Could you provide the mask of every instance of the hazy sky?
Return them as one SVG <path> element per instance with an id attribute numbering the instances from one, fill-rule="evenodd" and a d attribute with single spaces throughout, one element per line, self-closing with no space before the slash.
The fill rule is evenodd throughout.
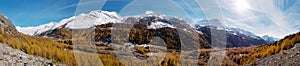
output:
<path id="1" fill-rule="evenodd" d="M 0 0 L 0 12 L 4 13 L 16 26 L 20 26 L 24 27 L 29 26 L 36 26 L 47 23 L 52 22 L 58 22 L 63 19 L 82 13 L 87 13 L 93 10 L 100 10 L 113 11 L 118 12 L 121 16 L 132 15 L 136 15 L 141 14 L 148 10 L 156 11 L 167 15 L 180 17 L 183 18 L 190 18 L 196 20 L 206 19 L 207 15 L 201 11 L 206 10 L 213 10 L 208 14 L 211 14 L 218 10 L 221 12 L 224 19 L 224 24 L 230 26 L 245 29 L 256 34 L 260 36 L 265 35 L 269 35 L 281 38 L 289 34 L 294 33 L 300 31 L 300 0 L 216 0 L 215 3 L 217 4 L 207 4 L 215 0 Z M 216 9 L 215 6 L 222 9 Z M 206 7 L 210 5 L 212 7 Z M 219 12 L 215 14 L 220 14 Z"/>

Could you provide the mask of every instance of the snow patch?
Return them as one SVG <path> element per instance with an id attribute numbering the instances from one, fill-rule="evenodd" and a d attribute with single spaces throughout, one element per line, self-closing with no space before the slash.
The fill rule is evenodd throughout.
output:
<path id="1" fill-rule="evenodd" d="M 148 29 L 157 29 L 166 27 L 175 28 L 173 25 L 167 23 L 161 22 L 151 22 L 151 25 L 148 26 Z"/>

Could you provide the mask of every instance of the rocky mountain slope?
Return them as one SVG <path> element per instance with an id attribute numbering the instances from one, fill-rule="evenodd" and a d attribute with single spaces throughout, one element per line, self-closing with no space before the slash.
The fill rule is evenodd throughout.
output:
<path id="1" fill-rule="evenodd" d="M 227 51 L 227 56 L 233 61 L 238 64 L 243 64 L 260 65 L 273 65 L 271 64 L 278 65 L 282 64 L 286 65 L 290 65 L 295 63 L 294 62 L 288 63 L 281 63 L 285 61 L 278 61 L 281 60 L 294 60 L 298 58 L 290 58 L 298 55 L 299 50 L 296 49 L 299 48 L 299 45 L 296 45 L 300 43 L 300 32 L 297 33 L 289 35 L 282 39 L 278 41 L 271 43 L 254 46 L 250 47 L 240 48 L 229 48 Z M 296 48 L 293 48 L 294 47 Z M 292 48 L 294 49 L 291 49 Z"/>
<path id="2" fill-rule="evenodd" d="M 220 21 L 217 19 L 213 19 L 211 20 L 207 20 L 197 21 L 199 22 L 195 24 L 195 28 L 199 31 L 203 32 L 203 36 L 204 34 L 206 39 L 208 42 L 211 42 L 211 33 L 209 32 L 214 31 L 221 31 L 226 32 L 226 38 L 227 44 L 226 42 L 226 47 L 232 48 L 233 47 L 245 47 L 257 45 L 262 44 L 268 43 L 265 40 L 259 37 L 248 31 L 242 29 L 229 27 L 225 25 L 222 25 Z M 217 26 L 217 25 L 221 25 L 222 26 Z M 221 41 L 220 43 L 222 43 Z"/>
<path id="3" fill-rule="evenodd" d="M 19 33 L 15 28 L 11 21 L 5 16 L 4 15 L 0 13 L 0 24 L 1 32 L 4 32 L 8 34 L 15 34 Z"/>
<path id="4" fill-rule="evenodd" d="M 299 61 L 300 62 L 299 58 L 300 60 L 300 43 L 296 43 L 294 47 L 290 49 L 284 50 L 286 52 L 282 54 L 279 53 L 279 54 L 272 55 L 264 58 L 260 58 L 256 60 L 256 64 L 262 66 L 267 66 L 265 65 L 272 66 L 287 66 L 300 65 Z"/>
<path id="5" fill-rule="evenodd" d="M 151 37 L 160 37 L 164 39 L 162 40 L 171 39 L 171 40 L 165 42 L 168 44 L 171 45 L 181 44 L 179 37 L 180 37 L 178 32 L 179 31 L 184 32 L 180 34 L 187 34 L 187 28 L 190 34 L 192 30 L 193 31 L 192 27 L 188 26 L 185 21 L 178 18 L 173 17 L 169 17 L 161 14 L 147 13 L 142 15 L 136 16 L 129 16 L 121 18 L 121 16 L 119 16 L 114 12 L 99 11 L 97 10 L 98 11 L 93 11 L 88 14 L 83 14 L 66 19 L 62 20 L 61 22 L 55 23 L 53 24 L 59 24 L 57 25 L 52 25 L 53 23 L 48 24 L 39 26 L 37 28 L 42 26 L 44 27 L 50 27 L 41 31 L 37 30 L 33 30 L 36 31 L 34 35 L 44 37 L 50 37 L 61 41 L 59 42 L 67 43 L 71 44 L 70 40 L 72 40 L 72 30 L 77 29 L 83 29 L 88 28 L 90 27 L 94 29 L 94 38 L 96 42 L 96 45 L 100 46 L 101 45 L 108 45 L 113 41 L 109 38 L 111 38 L 112 27 L 116 30 L 123 29 L 120 31 L 125 31 L 130 32 L 129 38 L 124 38 L 130 40 L 125 40 L 123 41 L 128 41 L 134 44 L 136 43 L 141 44 L 148 44 L 151 39 Z M 195 32 L 197 36 L 192 39 L 198 41 L 200 40 L 201 45 L 204 47 L 209 47 L 208 45 L 199 33 Z M 17 27 L 17 29 L 21 32 L 25 31 L 28 29 L 34 28 L 32 27 L 23 28 Z M 123 25 L 134 26 L 131 28 L 124 29 L 122 28 L 117 28 L 118 26 L 122 26 Z M 86 25 L 85 24 L 85 22 L 91 22 L 90 25 Z M 188 42 L 193 44 L 197 44 L 199 42 Z M 87 26 L 85 27 L 80 27 L 82 26 L 77 27 L 79 25 L 83 25 Z M 173 41 L 180 41 L 178 42 L 169 42 L 172 40 Z M 180 25 L 182 26 L 175 27 L 175 25 Z M 140 36 L 144 36 L 141 38 L 136 38 Z M 48 26 L 51 25 L 56 27 L 51 27 Z M 141 40 L 134 40 L 136 39 L 143 39 Z M 75 27 L 71 27 L 75 25 L 77 26 Z M 88 21 L 81 21 L 83 20 L 87 20 Z M 134 38 L 135 36 L 135 39 L 131 39 Z M 33 32 L 28 32 L 31 33 Z M 135 34 L 138 33 L 140 34 Z M 165 34 L 167 35 L 162 35 Z"/>
<path id="6" fill-rule="evenodd" d="M 26 65 L 33 65 L 31 64 L 37 65 L 41 64 L 42 65 L 46 65 L 59 64 L 63 61 L 61 60 L 66 60 L 62 58 L 58 58 L 56 57 L 61 57 L 65 55 L 58 56 L 58 54 L 67 54 L 65 53 L 58 53 L 61 52 L 66 52 L 69 50 L 65 49 L 67 46 L 48 39 L 44 38 L 35 37 L 22 34 L 17 31 L 11 21 L 6 17 L 2 14 L 0 14 L 0 50 L 1 48 L 0 54 L 1 52 L 0 59 L 0 64 L 9 65 L 13 64 L 13 65 L 17 64 Z M 55 59 L 53 55 L 55 55 L 56 58 Z M 66 63 L 67 65 L 67 61 L 62 63 Z M 49 60 L 47 59 L 51 59 L 51 61 Z M 71 57 L 73 56 L 68 56 Z"/>
<path id="7" fill-rule="evenodd" d="M 29 55 L 23 52 L 24 51 L 17 50 L 12 48 L 6 44 L 4 44 L 0 43 L 0 65 L 8 66 L 13 65 L 13 66 L 15 65 L 19 66 L 20 65 L 24 66 L 23 65 L 27 66 L 28 65 L 40 65 L 38 66 L 43 65 L 41 66 L 46 65 L 53 65 L 51 60 L 46 59 L 44 58 L 31 55 Z"/>
<path id="8" fill-rule="evenodd" d="M 187 33 L 192 31 L 197 33 L 201 36 L 198 37 L 203 37 L 206 39 L 200 39 L 206 41 L 206 43 L 211 41 L 210 34 L 210 30 L 213 30 L 222 31 L 226 32 L 227 38 L 227 47 L 245 47 L 257 45 L 267 43 L 266 41 L 255 35 L 247 31 L 241 29 L 235 28 L 226 27 L 221 29 L 217 28 L 209 23 L 208 24 L 208 20 L 199 21 L 200 24 L 186 24 L 190 22 L 187 22 L 179 18 L 168 18 L 168 16 L 161 14 L 149 11 L 148 11 L 144 14 L 137 16 L 128 16 L 124 17 L 120 16 L 115 12 L 111 12 L 95 10 L 87 14 L 83 14 L 69 18 L 63 20 L 59 22 L 54 22 L 47 24 L 35 27 L 17 27 L 18 30 L 23 33 L 26 34 L 45 37 L 51 37 L 55 39 L 63 39 L 61 40 L 70 39 L 71 37 L 72 29 L 81 29 L 91 27 L 95 27 L 95 31 L 98 33 L 102 33 L 95 36 L 96 40 L 96 41 L 101 40 L 106 42 L 97 42 L 100 43 L 109 43 L 110 36 L 108 32 L 112 32 L 110 28 L 114 28 L 110 24 L 132 24 L 128 26 L 132 26 L 135 23 L 139 23 L 141 26 L 142 22 L 134 22 L 133 20 L 125 22 L 126 20 L 134 18 L 149 18 L 147 19 L 141 19 L 139 20 L 144 20 L 144 21 L 149 23 L 144 26 L 148 25 L 147 26 L 146 29 L 159 29 L 164 27 L 168 27 L 171 29 L 175 29 L 185 31 L 188 29 Z M 214 23 L 218 23 L 219 20 L 215 19 L 211 20 L 210 21 Z M 184 26 L 178 27 L 179 24 L 187 26 Z M 156 18 L 160 18 L 160 20 L 153 20 Z M 177 23 L 169 23 L 172 22 L 176 22 L 177 19 Z M 104 28 L 99 26 L 107 26 Z M 142 27 L 138 27 L 139 29 L 143 29 Z M 70 43 L 69 41 L 64 41 L 62 42 L 66 42 Z M 149 16 L 156 16 L 150 18 Z M 105 33 L 103 35 L 103 32 L 107 32 Z M 153 21 L 154 22 L 149 22 L 149 21 Z"/>
<path id="9" fill-rule="evenodd" d="M 53 63 L 50 60 L 36 56 L 30 55 L 27 54 L 22 51 L 15 49 L 12 48 L 6 44 L 1 44 L 7 40 L 9 40 L 9 38 L 4 38 L 4 33 L 5 34 L 6 34 L 5 36 L 9 36 L 7 35 L 14 36 L 19 35 L 19 32 L 17 31 L 12 23 L 7 17 L 0 13 L 0 33 L 1 31 L 0 36 L 1 34 L 0 39 L 0 65 L 50 65 Z"/>

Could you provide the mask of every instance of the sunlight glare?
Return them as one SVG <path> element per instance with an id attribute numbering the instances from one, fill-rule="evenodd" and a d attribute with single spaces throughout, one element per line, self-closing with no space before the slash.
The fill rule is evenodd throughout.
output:
<path id="1" fill-rule="evenodd" d="M 235 9 L 238 11 L 244 11 L 251 8 L 250 7 L 250 6 L 248 2 L 246 1 L 248 0 L 236 0 L 235 5 Z"/>

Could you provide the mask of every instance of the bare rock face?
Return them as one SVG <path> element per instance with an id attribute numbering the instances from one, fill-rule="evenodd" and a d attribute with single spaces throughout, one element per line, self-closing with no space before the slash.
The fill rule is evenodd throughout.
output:
<path id="1" fill-rule="evenodd" d="M 51 60 L 46 59 L 44 58 L 31 55 L 29 55 L 19 50 L 16 50 L 10 47 L 6 44 L 1 44 L 0 42 L 0 65 L 9 66 L 25 66 L 30 65 L 28 66 L 35 65 L 40 66 L 49 65 L 53 65 Z"/>
<path id="2" fill-rule="evenodd" d="M 1 27 L 6 27 L 13 26 L 12 22 L 10 20 L 9 21 L 7 17 L 0 13 L 0 23 Z"/>
<path id="3" fill-rule="evenodd" d="M 3 32 L 5 32 L 9 34 L 14 34 L 18 33 L 11 21 L 5 16 L 4 15 L 0 13 L 0 30 Z"/>
<path id="4" fill-rule="evenodd" d="M 44 58 L 31 55 L 29 55 L 22 51 L 15 49 L 14 49 L 6 44 L 4 44 L 0 43 L 0 66 L 38 66 L 53 65 L 51 60 L 49 60 Z M 4 15 L 0 13 L 0 30 L 1 34 L 0 35 L 2 35 L 12 37 L 21 35 L 15 28 L 11 21 L 5 16 Z M 5 38 L 3 39 L 8 39 L 6 38 Z M 9 38 L 8 40 L 10 40 Z"/>

